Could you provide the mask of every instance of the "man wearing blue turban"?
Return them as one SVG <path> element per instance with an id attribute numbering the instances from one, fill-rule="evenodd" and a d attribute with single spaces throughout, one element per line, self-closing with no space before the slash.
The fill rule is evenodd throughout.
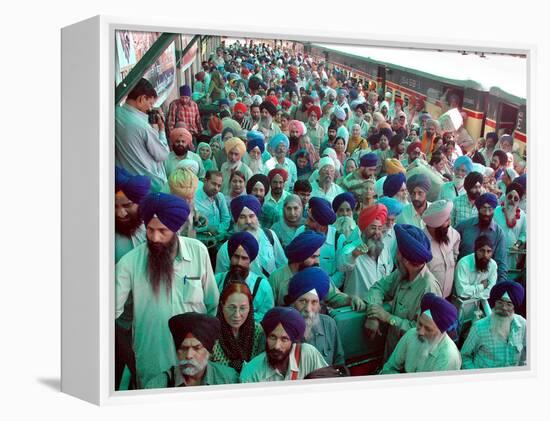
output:
<path id="1" fill-rule="evenodd" d="M 514 281 L 504 281 L 496 284 L 491 290 L 489 298 L 489 303 L 492 308 L 492 312 L 484 318 L 474 323 L 461 350 L 463 362 L 462 369 L 468 369 L 520 366 L 526 365 L 527 352 L 526 335 L 526 319 L 517 313 L 525 298 L 525 291 L 521 284 Z"/>
<path id="2" fill-rule="evenodd" d="M 326 362 L 330 365 L 340 365 L 345 363 L 344 351 L 337 328 L 336 323 L 329 315 L 320 314 L 321 304 L 325 298 L 329 290 L 330 284 L 330 279 L 326 271 L 318 267 L 311 267 L 302 270 L 293 275 L 289 282 L 288 293 L 285 299 L 288 305 L 298 310 L 304 318 L 306 325 L 304 336 L 305 342 L 314 346 L 323 356 Z"/>
<path id="3" fill-rule="evenodd" d="M 265 163 L 268 172 L 277 168 L 284 169 L 288 175 L 288 180 L 285 185 L 285 187 L 288 191 L 290 185 L 292 187 L 298 178 L 296 164 L 290 159 L 287 156 L 290 144 L 288 137 L 284 133 L 279 133 L 272 137 L 269 141 L 268 145 L 272 158 L 268 159 Z"/>
<path id="4" fill-rule="evenodd" d="M 297 310 L 291 307 L 275 307 L 266 313 L 261 323 L 266 337 L 266 351 L 258 355 L 249 362 L 244 363 L 240 378 L 240 383 L 293 380 L 303 379 L 314 370 L 328 366 L 323 357 L 315 347 L 307 343 L 301 343 L 306 327 L 303 317 Z"/>
<path id="5" fill-rule="evenodd" d="M 133 347 L 136 359 L 137 387 L 141 388 L 153 377 L 175 365 L 176 360 L 174 347 L 170 345 L 172 340 L 167 321 L 174 315 L 192 311 L 205 314 L 216 315 L 219 294 L 206 247 L 198 240 L 178 236 L 177 232 L 186 221 L 190 211 L 188 204 L 181 198 L 169 194 L 159 193 L 151 193 L 140 202 L 140 214 L 147 229 L 147 242 L 138 246 L 121 258 L 115 268 L 115 319 L 122 314 L 129 295 L 132 294 L 134 314 L 132 322 L 133 331 Z"/>
<path id="6" fill-rule="evenodd" d="M 367 293 L 367 319 L 365 326 L 368 335 L 374 337 L 379 331 L 379 322 L 389 324 L 385 345 L 384 359 L 387 360 L 393 351 L 400 337 L 410 329 L 416 325 L 416 320 L 420 307 L 422 297 L 427 293 L 432 292 L 439 296 L 443 294 L 437 280 L 429 270 L 427 264 L 432 258 L 429 240 L 424 232 L 415 226 L 403 224 L 396 224 L 394 228 L 398 245 L 397 260 L 398 270 L 393 271 L 390 275 L 384 277 L 372 286 Z M 386 311 L 383 306 L 384 302 L 390 306 L 390 310 Z"/>
<path id="7" fill-rule="evenodd" d="M 459 350 L 447 333 L 456 326 L 457 318 L 457 311 L 453 304 L 442 298 L 432 293 L 426 293 L 421 300 L 421 312 L 417 320 L 416 327 L 408 330 L 398 343 L 395 349 L 382 369 L 381 374 L 425 372 L 459 370 L 461 366 L 461 358 Z"/>
<path id="8" fill-rule="evenodd" d="M 473 163 L 470 157 L 466 155 L 462 155 L 456 159 L 453 165 L 453 180 L 445 183 L 441 187 L 439 198 L 441 200 L 452 200 L 457 196 L 465 194 L 464 184 L 465 178 L 473 169 Z"/>
<path id="9" fill-rule="evenodd" d="M 503 229 L 493 220 L 494 210 L 498 204 L 498 198 L 492 193 L 486 193 L 479 196 L 475 202 L 478 212 L 478 216 L 469 218 L 461 222 L 455 227 L 461 238 L 459 249 L 458 261 L 465 256 L 475 252 L 475 240 L 482 235 L 487 236 L 493 245 L 493 258 L 497 264 L 497 271 L 498 273 L 497 282 L 501 282 L 507 279 L 507 273 L 508 269 L 507 258 L 506 238 Z"/>
<path id="10" fill-rule="evenodd" d="M 265 277 L 252 271 L 251 265 L 258 255 L 259 247 L 257 240 L 250 232 L 242 231 L 233 234 L 229 239 L 227 243 L 227 248 L 230 259 L 230 264 L 229 271 L 216 273 L 215 278 L 220 293 L 228 283 L 239 282 L 246 283 L 252 293 L 253 298 L 254 318 L 255 322 L 260 322 L 267 311 L 274 306 L 273 290 Z"/>

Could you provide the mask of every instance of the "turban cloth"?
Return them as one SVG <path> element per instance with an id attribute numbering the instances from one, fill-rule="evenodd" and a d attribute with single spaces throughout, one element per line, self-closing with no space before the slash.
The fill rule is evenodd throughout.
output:
<path id="1" fill-rule="evenodd" d="M 468 175 L 473 169 L 473 163 L 470 157 L 466 156 L 467 155 L 462 155 L 456 159 L 453 165 L 454 169 L 458 170 L 463 164 L 464 166 Z"/>
<path id="2" fill-rule="evenodd" d="M 376 167 L 378 163 L 378 157 L 374 152 L 370 152 L 365 154 L 360 158 L 360 167 Z"/>
<path id="3" fill-rule="evenodd" d="M 508 160 L 507 154 L 504 151 L 500 150 L 496 150 L 495 152 L 494 150 L 493 156 L 497 156 L 499 160 L 500 165 L 506 165 Z"/>
<path id="4" fill-rule="evenodd" d="M 192 144 L 192 136 L 190 132 L 186 129 L 182 127 L 178 127 L 180 128 L 175 128 L 170 131 L 170 136 L 169 134 L 170 142 L 173 143 L 181 136 L 183 136 L 183 139 L 186 145 L 188 146 Z"/>
<path id="5" fill-rule="evenodd" d="M 388 216 L 397 216 L 402 212 L 403 208 L 403 207 L 402 203 L 395 199 L 390 197 L 383 197 L 379 199 L 378 199 L 377 203 L 383 205 L 387 208 L 387 212 Z"/>
<path id="6" fill-rule="evenodd" d="M 498 142 L 498 137 L 496 133 L 494 132 L 490 132 L 489 134 L 488 132 L 486 136 L 485 136 L 487 140 L 491 138 L 496 142 L 497 140 Z"/>
<path id="7" fill-rule="evenodd" d="M 241 157 L 245 154 L 246 150 L 246 147 L 244 143 L 240 138 L 236 137 L 233 137 L 224 142 L 224 148 L 227 155 L 232 149 L 237 148 L 239 153 Z"/>
<path id="8" fill-rule="evenodd" d="M 298 72 L 298 68 L 294 66 L 290 66 L 288 69 L 289 75 L 293 76 L 297 76 Z"/>
<path id="9" fill-rule="evenodd" d="M 250 178 L 247 183 L 246 188 L 247 194 L 251 194 L 253 189 L 255 185 L 259 182 L 264 185 L 265 193 L 266 195 L 269 191 L 270 187 L 269 180 L 267 176 L 263 174 L 256 174 Z"/>
<path id="10" fill-rule="evenodd" d="M 283 100 L 281 103 L 281 107 L 284 109 L 289 109 L 292 105 L 291 101 L 287 100 Z"/>
<path id="11" fill-rule="evenodd" d="M 231 213 L 235 222 L 237 221 L 242 211 L 245 207 L 249 209 L 254 212 L 256 216 L 259 216 L 261 212 L 261 205 L 259 201 L 255 196 L 249 195 L 242 195 L 236 197 L 231 201 L 230 206 Z"/>
<path id="12" fill-rule="evenodd" d="M 422 218 L 428 227 L 437 228 L 441 226 L 450 218 L 451 212 L 453 208 L 453 202 L 444 200 L 437 200 L 429 205 L 425 212 L 423 213 Z"/>
<path id="13" fill-rule="evenodd" d="M 474 171 L 472 172 L 471 172 L 465 177 L 464 182 L 464 187 L 467 192 L 472 188 L 478 183 L 483 184 L 483 175 L 478 172 Z"/>
<path id="14" fill-rule="evenodd" d="M 380 221 L 383 225 L 386 221 L 388 211 L 385 205 L 377 203 L 377 204 L 372 205 L 365 208 L 360 212 L 357 223 L 361 231 L 361 232 L 365 231 L 370 224 L 376 220 Z"/>
<path id="15" fill-rule="evenodd" d="M 505 173 L 511 181 L 518 177 L 518 175 L 516 171 L 512 168 L 507 168 L 506 170 L 505 168 Z"/>
<path id="16" fill-rule="evenodd" d="M 328 165 L 333 166 L 331 167 L 335 168 L 335 164 L 333 160 L 329 156 L 325 156 L 319 160 L 318 167 L 320 169 Z"/>
<path id="17" fill-rule="evenodd" d="M 260 110 L 267 110 L 268 112 L 271 116 L 275 116 L 275 115 L 277 112 L 276 106 L 270 101 L 268 100 L 264 100 L 260 105 Z"/>
<path id="18" fill-rule="evenodd" d="M 507 186 L 506 191 L 506 195 L 511 191 L 516 191 L 521 199 L 525 193 L 525 191 L 522 185 L 516 181 L 513 182 Z"/>
<path id="19" fill-rule="evenodd" d="M 347 202 L 350 206 L 352 210 L 355 209 L 356 204 L 356 200 L 352 193 L 348 192 L 345 192 L 338 195 L 333 199 L 332 206 L 334 212 L 337 212 L 342 203 Z"/>
<path id="20" fill-rule="evenodd" d="M 160 193 L 151 193 L 140 202 L 139 210 L 146 227 L 151 219 L 155 216 L 169 229 L 173 232 L 177 232 L 188 218 L 190 211 L 189 206 L 185 200 L 172 194 Z"/>
<path id="21" fill-rule="evenodd" d="M 379 134 L 380 136 L 384 135 L 388 140 L 388 143 L 393 137 L 393 131 L 389 128 L 383 128 L 379 130 Z"/>
<path id="22" fill-rule="evenodd" d="M 494 307 L 495 301 L 503 297 L 504 294 L 507 293 L 516 310 L 523 303 L 525 295 L 525 291 L 522 285 L 517 282 L 513 281 L 503 281 L 495 284 L 490 291 L 490 295 L 488 300 L 491 307 Z"/>
<path id="23" fill-rule="evenodd" d="M 288 263 L 292 263 L 303 262 L 312 256 L 316 251 L 320 249 L 325 242 L 326 238 L 323 234 L 315 232 L 316 231 L 307 230 L 295 237 L 285 248 L 285 254 L 288 260 Z"/>
<path id="24" fill-rule="evenodd" d="M 514 180 L 512 181 L 519 183 L 524 189 L 525 192 L 527 187 L 526 185 L 527 181 L 527 176 L 528 175 L 524 174 L 518 177 Z"/>
<path id="25" fill-rule="evenodd" d="M 291 120 L 289 123 L 289 131 L 293 129 L 294 128 L 297 132 L 298 130 L 298 136 L 300 136 L 300 137 L 304 135 L 304 127 L 300 121 L 296 120 Z"/>
<path id="26" fill-rule="evenodd" d="M 312 197 L 309 202 L 309 208 L 311 212 L 313 219 L 318 223 L 323 226 L 327 226 L 333 224 L 336 220 L 336 215 L 333 210 L 330 203 L 325 199 L 317 197 Z"/>
<path id="27" fill-rule="evenodd" d="M 430 292 L 425 294 L 422 298 L 420 306 L 421 308 L 421 312 L 429 311 L 432 319 L 442 334 L 443 333 L 448 331 L 452 328 L 456 326 L 458 314 L 456 307 L 448 301 Z"/>
<path id="28" fill-rule="evenodd" d="M 344 139 L 346 147 L 349 139 L 349 133 L 346 127 L 342 126 L 337 129 L 336 137 L 340 137 Z"/>
<path id="29" fill-rule="evenodd" d="M 339 120 L 345 120 L 346 118 L 346 114 L 344 109 L 339 106 L 335 106 L 333 113 L 335 117 Z"/>
<path id="30" fill-rule="evenodd" d="M 492 193 L 484 193 L 476 199 L 475 204 L 478 210 L 485 204 L 489 204 L 494 210 L 498 205 L 498 199 L 496 195 Z"/>
<path id="31" fill-rule="evenodd" d="M 325 298 L 329 290 L 330 280 L 326 271 L 319 267 L 309 267 L 298 272 L 291 277 L 288 287 L 288 293 L 285 299 L 288 306 L 294 302 L 303 295 L 313 290 L 315 290 L 320 302 Z"/>
<path id="32" fill-rule="evenodd" d="M 198 81 L 202 81 L 205 77 L 205 72 L 203 71 L 201 71 L 195 74 L 195 79 Z"/>
<path id="33" fill-rule="evenodd" d="M 221 133 L 223 129 L 223 125 L 221 119 L 214 115 L 209 119 L 208 126 L 208 127 L 212 135 L 220 134 Z"/>
<path id="34" fill-rule="evenodd" d="M 194 312 L 189 312 L 177 315 L 170 318 L 168 322 L 174 343 L 177 350 L 188 334 L 192 334 L 211 354 L 215 343 L 218 339 L 221 333 L 221 326 L 220 321 L 216 317 Z"/>
<path id="35" fill-rule="evenodd" d="M 293 343 L 298 342 L 303 338 L 306 326 L 305 321 L 301 314 L 295 309 L 291 307 L 274 307 L 266 313 L 261 323 L 263 329 L 266 337 L 267 337 L 280 323 Z"/>
<path id="36" fill-rule="evenodd" d="M 265 100 L 272 103 L 276 108 L 278 105 L 278 100 L 276 96 L 274 95 L 268 95 L 270 96 L 266 96 Z"/>
<path id="37" fill-rule="evenodd" d="M 252 151 L 255 147 L 258 147 L 262 153 L 264 152 L 265 148 L 265 142 L 264 140 L 265 138 L 262 132 L 261 132 L 253 130 L 247 133 L 247 143 L 246 147 L 248 152 Z"/>
<path id="38" fill-rule="evenodd" d="M 122 191 L 127 198 L 134 203 L 138 204 L 149 192 L 151 184 L 151 181 L 149 177 L 141 175 L 132 175 L 124 169 L 120 167 L 115 167 L 115 192 Z"/>
<path id="39" fill-rule="evenodd" d="M 203 148 L 205 148 L 209 150 L 211 153 L 211 147 L 208 143 L 204 142 L 200 142 L 197 147 L 197 151 L 199 151 Z"/>
<path id="40" fill-rule="evenodd" d="M 415 226 L 406 224 L 397 224 L 393 227 L 396 234 L 398 249 L 402 256 L 413 264 L 423 264 L 431 261 L 432 259 L 431 246 L 430 241 L 424 232 Z"/>
<path id="41" fill-rule="evenodd" d="M 423 174 L 414 174 L 414 175 L 410 177 L 407 181 L 407 188 L 409 192 L 411 192 L 417 187 L 419 187 L 427 193 L 430 190 L 431 186 L 431 181 L 429 177 L 427 175 Z"/>
<path id="42" fill-rule="evenodd" d="M 392 136 L 389 139 L 389 146 L 393 148 L 400 144 L 403 140 L 403 138 L 401 134 L 396 134 Z"/>
<path id="43" fill-rule="evenodd" d="M 492 240 L 486 235 L 481 235 L 475 240 L 474 247 L 474 251 L 476 251 L 481 248 L 487 246 L 489 246 L 492 250 L 494 247 L 494 245 Z"/>
<path id="44" fill-rule="evenodd" d="M 223 128 L 226 129 L 230 129 L 232 133 L 236 136 L 242 131 L 242 127 L 240 125 L 236 120 L 226 117 L 227 118 L 223 118 L 222 123 Z"/>
<path id="45" fill-rule="evenodd" d="M 407 148 L 407 154 L 409 154 L 413 152 L 414 150 L 418 148 L 421 149 L 422 145 L 421 142 L 411 142 L 411 143 Z"/>
<path id="46" fill-rule="evenodd" d="M 342 88 L 340 88 L 340 90 L 339 88 L 337 92 L 339 96 L 340 95 L 347 97 L 348 95 L 348 91 L 346 89 Z"/>
<path id="47" fill-rule="evenodd" d="M 406 170 L 403 165 L 398 159 L 394 158 L 389 158 L 385 160 L 386 172 L 389 175 L 393 175 L 399 173 L 406 173 Z"/>
<path id="48" fill-rule="evenodd" d="M 235 112 L 239 111 L 243 113 L 243 114 L 247 112 L 247 106 L 241 102 L 239 102 L 234 105 L 234 112 Z"/>
<path id="49" fill-rule="evenodd" d="M 228 243 L 228 253 L 230 258 L 232 257 L 239 246 L 242 246 L 248 255 L 251 262 L 256 258 L 259 250 L 259 245 L 256 239 L 253 235 L 245 231 L 235 233 L 229 238 Z"/>
<path id="50" fill-rule="evenodd" d="M 322 114 L 321 109 L 319 106 L 312 105 L 307 109 L 307 113 L 308 117 L 311 113 L 315 113 L 317 117 L 318 121 L 320 119 Z"/>
<path id="51" fill-rule="evenodd" d="M 198 175 L 199 170 L 199 166 L 198 162 L 193 159 L 182 159 L 184 160 L 180 160 L 176 166 L 176 168 L 182 168 L 190 170 L 194 175 Z"/>
<path id="52" fill-rule="evenodd" d="M 222 104 L 223 105 L 229 106 L 230 104 L 228 99 L 224 98 L 218 100 L 218 103 L 221 109 Z"/>
<path id="53" fill-rule="evenodd" d="M 385 180 L 383 186 L 383 190 L 384 196 L 393 197 L 399 192 L 403 185 L 406 181 L 406 177 L 404 173 L 400 172 L 396 174 L 388 175 Z"/>
<path id="54" fill-rule="evenodd" d="M 271 150 L 275 151 L 277 147 L 278 147 L 280 143 L 283 143 L 288 150 L 289 146 L 289 140 L 287 136 L 283 133 L 278 133 L 271 138 L 269 142 L 269 146 Z"/>
<path id="55" fill-rule="evenodd" d="M 191 87 L 188 85 L 182 85 L 179 90 L 181 98 L 182 97 L 191 97 L 192 91 L 191 92 Z"/>
<path id="56" fill-rule="evenodd" d="M 285 169 L 281 168 L 274 168 L 276 169 L 272 169 L 268 174 L 268 178 L 270 183 L 276 175 L 280 175 L 285 183 L 288 179 L 288 173 Z"/>

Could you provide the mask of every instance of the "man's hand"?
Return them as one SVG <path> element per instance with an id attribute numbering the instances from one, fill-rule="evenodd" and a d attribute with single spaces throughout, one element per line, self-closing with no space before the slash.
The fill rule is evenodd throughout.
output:
<path id="1" fill-rule="evenodd" d="M 482 286 L 483 284 L 483 286 L 485 290 L 488 286 L 488 281 L 489 280 L 485 279 L 481 281 Z"/>
<path id="2" fill-rule="evenodd" d="M 352 310 L 360 312 L 364 311 L 367 307 L 367 305 L 365 301 L 364 301 L 360 298 L 356 296 L 351 296 L 351 304 Z"/>
<path id="3" fill-rule="evenodd" d="M 352 251 L 352 254 L 354 258 L 356 258 L 362 255 L 364 255 L 368 253 L 368 247 L 365 245 L 367 244 L 361 244 Z"/>
<path id="4" fill-rule="evenodd" d="M 209 226 L 207 230 L 209 232 L 213 235 L 215 236 L 219 233 L 218 232 L 217 228 L 213 226 Z"/>
<path id="5" fill-rule="evenodd" d="M 384 310 L 382 306 L 375 304 L 370 304 L 368 307 L 367 312 L 367 316 L 370 318 L 375 318 L 379 320 L 384 322 L 388 322 L 392 315 L 385 310 Z"/>
<path id="6" fill-rule="evenodd" d="M 163 117 L 160 110 L 158 110 L 156 114 L 156 119 L 157 123 L 156 123 L 158 126 L 160 131 L 164 131 L 165 129 L 165 125 Z"/>
<path id="7" fill-rule="evenodd" d="M 367 318 L 364 325 L 364 328 L 367 335 L 368 339 L 373 340 L 378 336 L 382 334 L 381 333 L 379 329 L 379 323 L 378 319 L 372 318 Z"/>

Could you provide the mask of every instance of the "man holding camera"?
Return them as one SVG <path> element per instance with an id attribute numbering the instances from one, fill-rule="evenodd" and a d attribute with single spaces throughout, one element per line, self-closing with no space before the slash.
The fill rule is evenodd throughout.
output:
<path id="1" fill-rule="evenodd" d="M 159 192 L 167 181 L 166 173 L 163 163 L 168 158 L 169 149 L 165 133 L 165 127 L 162 115 L 160 111 L 149 115 L 157 98 L 157 94 L 150 82 L 142 78 L 128 95 L 125 104 L 115 109 L 115 165 L 123 168 L 133 175 L 145 175 L 151 179 L 151 192 Z"/>

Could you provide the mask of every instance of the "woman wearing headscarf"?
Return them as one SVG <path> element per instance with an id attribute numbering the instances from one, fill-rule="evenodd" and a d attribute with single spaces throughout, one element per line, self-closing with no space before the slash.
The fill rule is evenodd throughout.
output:
<path id="1" fill-rule="evenodd" d="M 218 307 L 217 316 L 221 324 L 221 336 L 214 346 L 210 360 L 230 366 L 240 373 L 244 362 L 249 361 L 265 349 L 265 336 L 261 325 L 254 322 L 254 311 L 252 294 L 246 283 L 227 283 L 221 293 Z"/>
<path id="2" fill-rule="evenodd" d="M 294 156 L 294 160 L 296 163 L 298 180 L 308 180 L 313 172 L 313 168 L 310 155 L 308 151 L 304 149 L 300 149 Z"/>
<path id="3" fill-rule="evenodd" d="M 217 171 L 218 167 L 215 159 L 213 155 L 213 152 L 211 147 L 208 143 L 204 142 L 200 142 L 197 148 L 198 152 L 203 164 L 206 173 L 207 172 L 212 170 Z"/>
<path id="4" fill-rule="evenodd" d="M 295 194 L 289 194 L 284 201 L 282 211 L 282 219 L 280 218 L 271 228 L 277 235 L 283 247 L 290 243 L 295 236 L 297 229 L 304 223 L 303 212 L 303 208 L 301 200 L 299 196 Z"/>
<path id="5" fill-rule="evenodd" d="M 225 99 L 227 96 L 225 88 L 225 84 L 223 80 L 223 77 L 220 72 L 216 70 L 216 71 L 212 72 L 211 79 L 207 94 L 206 93 L 206 98 L 214 101 L 218 101 L 221 99 Z"/>
<path id="6" fill-rule="evenodd" d="M 343 164 L 345 160 L 348 156 L 346 153 L 346 143 L 343 137 L 337 137 L 335 140 L 334 145 L 334 149 L 336 153 L 336 155 L 341 164 Z"/>
<path id="7" fill-rule="evenodd" d="M 234 198 L 246 194 L 246 181 L 245 174 L 238 170 L 234 170 L 236 171 L 232 171 L 229 177 L 229 191 L 226 197 L 226 201 L 228 206 Z"/>
<path id="8" fill-rule="evenodd" d="M 351 155 L 358 149 L 363 150 L 370 151 L 370 149 L 367 140 L 363 137 L 360 124 L 355 124 L 351 126 L 351 135 L 347 147 L 347 152 Z"/>

